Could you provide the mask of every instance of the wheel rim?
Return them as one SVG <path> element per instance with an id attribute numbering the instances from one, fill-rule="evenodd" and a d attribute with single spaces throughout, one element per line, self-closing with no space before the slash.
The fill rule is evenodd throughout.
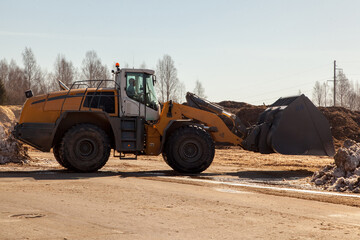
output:
<path id="1" fill-rule="evenodd" d="M 196 144 L 192 143 L 186 143 L 183 148 L 184 154 L 187 158 L 192 158 L 197 155 L 198 151 L 198 148 Z"/>
<path id="2" fill-rule="evenodd" d="M 193 141 L 189 140 L 182 143 L 179 148 L 179 154 L 183 160 L 190 163 L 198 161 L 202 154 L 202 150 L 200 145 L 197 141 Z"/>
<path id="3" fill-rule="evenodd" d="M 94 154 L 95 150 L 95 144 L 92 140 L 87 138 L 88 139 L 83 139 L 78 142 L 76 148 L 76 155 L 83 158 L 87 158 L 90 156 Z"/>

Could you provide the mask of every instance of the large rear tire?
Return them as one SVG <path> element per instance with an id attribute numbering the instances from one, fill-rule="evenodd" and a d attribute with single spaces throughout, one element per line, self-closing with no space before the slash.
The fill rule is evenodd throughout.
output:
<path id="1" fill-rule="evenodd" d="M 92 172 L 96 171 L 101 168 L 105 165 L 109 157 L 111 148 L 109 138 L 105 132 L 97 126 L 90 124 L 79 124 L 71 128 L 65 135 L 62 141 L 60 151 L 60 160 L 67 159 L 65 164 L 69 163 L 68 169 L 73 170 L 79 172 Z"/>
<path id="2" fill-rule="evenodd" d="M 188 125 L 178 129 L 170 136 L 165 145 L 165 148 L 163 154 L 164 159 L 167 164 L 176 171 L 182 173 L 199 173 L 207 169 L 211 164 L 213 160 L 215 152 L 215 148 L 213 140 L 209 134 L 203 128 L 196 126 L 192 125 Z"/>
<path id="3" fill-rule="evenodd" d="M 60 154 L 61 148 L 61 143 L 56 144 L 53 148 L 53 153 L 56 160 L 61 166 L 67 169 L 71 169 L 71 165 L 65 160 L 61 158 L 61 152 Z"/>

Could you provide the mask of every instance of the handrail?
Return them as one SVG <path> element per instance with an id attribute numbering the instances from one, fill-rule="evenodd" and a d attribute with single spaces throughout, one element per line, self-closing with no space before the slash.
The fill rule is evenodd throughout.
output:
<path id="1" fill-rule="evenodd" d="M 114 80 L 105 79 L 103 80 L 83 80 L 75 81 L 71 86 L 67 92 L 65 97 L 62 103 L 61 109 L 60 110 L 60 114 L 62 114 L 64 105 L 66 100 L 69 96 L 71 90 L 74 89 L 74 86 L 79 86 L 84 85 L 88 86 L 85 89 L 83 96 L 82 94 L 82 99 L 80 103 L 79 110 L 80 112 L 81 108 L 81 107 L 84 101 L 84 98 L 87 94 L 91 84 L 91 82 L 99 82 L 99 83 L 96 88 L 89 104 L 89 111 L 91 111 L 91 106 L 92 102 L 96 95 L 102 83 L 107 82 L 114 82 L 116 87 L 117 85 L 118 89 L 120 89 L 120 85 Z M 100 101 L 102 96 L 108 96 L 106 95 L 101 94 L 97 96 L 100 97 L 99 102 L 98 100 L 97 108 L 99 108 Z M 120 95 L 116 94 L 116 98 L 117 97 Z"/>
<path id="2" fill-rule="evenodd" d="M 85 82 L 100 82 L 100 84 L 99 83 L 98 88 L 101 84 L 101 83 L 106 82 L 114 82 L 116 86 L 120 89 L 120 85 L 114 80 L 110 79 L 104 79 L 102 80 L 80 80 L 76 81 L 71 85 L 70 89 L 73 89 L 74 86 L 81 85 L 87 85 L 89 89 L 91 87 Z"/>

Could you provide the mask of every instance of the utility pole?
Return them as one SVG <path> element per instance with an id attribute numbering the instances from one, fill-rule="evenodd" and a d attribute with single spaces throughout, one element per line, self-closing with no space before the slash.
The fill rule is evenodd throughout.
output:
<path id="1" fill-rule="evenodd" d="M 334 100 L 333 98 L 333 105 L 335 108 L 336 104 L 336 80 L 337 82 L 336 77 L 336 70 L 341 70 L 342 72 L 342 68 L 337 68 L 336 65 L 336 60 L 334 60 L 334 75 L 333 80 L 327 80 L 327 82 L 332 81 L 334 82 L 334 89 L 333 94 L 334 92 L 333 96 Z"/>
<path id="2" fill-rule="evenodd" d="M 334 103 L 333 104 L 335 108 L 336 105 L 336 60 L 334 60 Z"/>
<path id="3" fill-rule="evenodd" d="M 323 85 L 325 89 L 325 94 L 324 92 L 325 98 L 325 107 L 327 107 L 327 97 L 326 99 L 327 93 L 327 83 L 326 81 Z"/>

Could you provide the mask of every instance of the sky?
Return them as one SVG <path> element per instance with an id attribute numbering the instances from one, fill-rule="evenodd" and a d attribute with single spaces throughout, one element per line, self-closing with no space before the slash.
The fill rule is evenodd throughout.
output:
<path id="1" fill-rule="evenodd" d="M 49 72 L 53 71 L 56 56 L 61 53 L 79 69 L 87 51 L 95 50 L 103 63 L 112 68 L 115 62 L 137 68 L 144 62 L 148 68 L 156 70 L 156 63 L 166 54 L 171 56 L 178 71 L 178 77 L 185 85 L 187 91 L 193 91 L 197 79 L 201 82 L 210 101 L 216 102 L 228 100 L 257 104 L 270 104 L 279 98 L 303 93 L 310 98 L 316 81 L 325 82 L 333 78 L 333 60 L 341 68 L 349 79 L 354 82 L 360 81 L 360 1 L 310 0 L 233 0 L 214 1 L 210 0 L 147 0 L 108 1 L 82 0 L 0 0 L 0 59 L 15 60 L 18 65 L 22 65 L 22 53 L 26 47 L 30 47 L 35 55 L 38 64 Z"/>

